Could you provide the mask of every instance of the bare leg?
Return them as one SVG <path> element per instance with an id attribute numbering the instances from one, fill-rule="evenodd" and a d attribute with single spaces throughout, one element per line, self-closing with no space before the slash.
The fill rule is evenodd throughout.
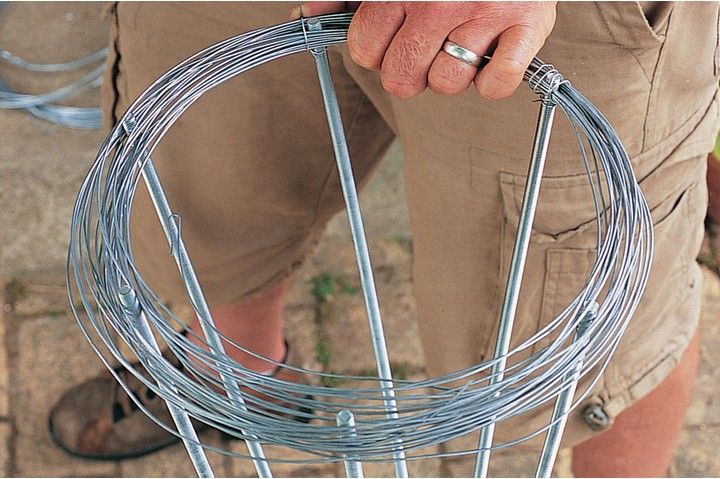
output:
<path id="1" fill-rule="evenodd" d="M 575 477 L 665 477 L 673 458 L 683 424 L 686 411 L 689 406 L 699 362 L 699 331 L 694 337 L 676 367 L 664 381 L 645 397 L 618 415 L 612 428 L 606 432 L 587 441 L 573 448 L 572 470 Z"/>
<path id="2" fill-rule="evenodd" d="M 250 296 L 236 303 L 222 305 L 211 309 L 216 326 L 221 333 L 245 348 L 259 354 L 277 361 L 281 361 L 285 354 L 285 346 L 283 326 L 283 311 L 288 283 L 287 278 L 264 290 L 260 294 Z M 250 369 L 262 372 L 274 369 L 272 364 L 247 354 L 233 347 L 226 342 L 225 347 L 228 355 Z M 202 337 L 199 323 L 197 319 L 191 324 L 191 329 Z"/>

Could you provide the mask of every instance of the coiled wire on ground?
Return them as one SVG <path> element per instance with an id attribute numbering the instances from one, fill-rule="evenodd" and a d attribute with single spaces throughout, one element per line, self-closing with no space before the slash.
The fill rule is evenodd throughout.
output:
<path id="1" fill-rule="evenodd" d="M 86 74 L 68 84 L 47 93 L 35 94 L 25 94 L 16 91 L 0 78 L 0 109 L 23 109 L 38 118 L 68 127 L 87 129 L 97 129 L 102 127 L 100 108 L 96 107 L 80 107 L 61 105 L 56 102 L 71 98 L 89 90 L 99 87 L 102 82 L 104 68 L 103 61 L 107 53 L 107 49 L 102 49 L 87 56 L 66 63 L 46 64 L 32 63 L 14 55 L 6 50 L 0 50 L 0 58 L 7 63 L 29 72 L 51 73 L 77 70 L 96 63 L 101 63 Z"/>
<path id="2" fill-rule="evenodd" d="M 398 420 L 387 419 L 378 377 L 349 376 L 299 369 L 316 383 L 323 377 L 349 379 L 360 388 L 328 387 L 291 383 L 251 371 L 229 358 L 195 345 L 187 336 L 176 331 L 186 326 L 162 302 L 139 273 L 132 254 L 129 228 L 131 206 L 143 165 L 169 128 L 196 99 L 223 82 L 260 65 L 285 56 L 345 42 L 351 14 L 321 16 L 321 31 L 306 31 L 301 20 L 248 32 L 218 43 L 185 60 L 157 80 L 134 103 L 106 139 L 79 192 L 72 219 L 72 233 L 68 261 L 68 284 L 74 313 L 88 340 L 107 366 L 117 361 L 158 395 L 203 422 L 242 439 L 251 434 L 264 444 L 281 445 L 312 453 L 312 460 L 268 455 L 269 461 L 288 462 L 340 461 L 345 456 L 364 461 L 388 461 L 400 442 L 409 460 L 427 456 L 420 450 L 552 403 L 576 369 L 585 378 L 572 406 L 579 404 L 594 386 L 619 342 L 647 282 L 652 252 L 652 225 L 649 211 L 621 142 L 603 115 L 550 66 L 534 59 L 525 77 L 533 89 L 557 103 L 577 133 L 580 160 L 587 166 L 588 198 L 592 196 L 597 214 L 597 253 L 594 266 L 576 298 L 550 323 L 512 348 L 504 378 L 491 386 L 489 381 L 496 358 L 444 376 L 417 381 L 395 380 Z M 123 285 L 130 285 L 136 292 L 142 308 L 156 335 L 182 365 L 180 369 L 167 359 L 151 352 L 135 327 L 125 318 L 117 293 Z M 228 398 L 218 377 L 218 370 L 232 377 L 243 387 L 247 410 Z M 356 418 L 355 438 L 335 425 L 335 414 L 344 409 L 352 410 Z M 578 341 L 572 341 L 576 327 L 595 308 L 598 304 L 597 317 Z M 547 430 L 547 424 L 493 448 L 515 445 Z M 135 357 L 124 352 L 121 343 L 127 345 L 148 372 L 130 366 Z M 291 420 L 285 415 L 304 416 L 310 423 Z M 476 451 L 449 451 L 447 455 L 464 454 Z M 545 338 L 552 338 L 545 347 L 536 346 Z M 146 410 L 140 398 L 132 397 L 141 409 Z M 174 426 L 154 419 L 171 432 Z M 245 458 L 240 452 L 220 451 Z"/>

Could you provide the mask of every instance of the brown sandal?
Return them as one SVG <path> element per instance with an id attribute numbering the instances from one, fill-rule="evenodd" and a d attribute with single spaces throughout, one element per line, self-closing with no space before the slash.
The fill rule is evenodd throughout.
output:
<path id="1" fill-rule="evenodd" d="M 108 370 L 98 376 L 75 386 L 66 391 L 50 412 L 48 424 L 52 440 L 63 450 L 71 455 L 84 458 L 102 460 L 118 460 L 144 456 L 178 442 L 180 438 L 160 426 L 143 412 Z M 141 381 L 123 367 L 115 368 L 137 400 L 153 415 L 166 424 L 172 424 L 172 419 L 164 401 Z M 306 384 L 306 376 L 294 370 L 280 367 L 272 376 L 285 381 Z M 293 367 L 300 367 L 303 361 L 288 347 L 283 363 Z M 308 422 L 313 410 L 298 407 L 298 414 L 292 419 L 302 422 Z M 209 427 L 205 424 L 193 419 L 196 430 L 201 431 Z M 133 367 L 144 373 L 144 368 L 135 362 Z M 183 367 L 175 358 L 176 366 Z"/>

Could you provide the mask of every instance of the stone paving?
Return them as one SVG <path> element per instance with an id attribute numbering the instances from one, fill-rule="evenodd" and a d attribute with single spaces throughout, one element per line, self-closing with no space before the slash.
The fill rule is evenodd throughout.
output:
<path id="1" fill-rule="evenodd" d="M 69 385 L 95 375 L 101 366 L 68 310 L 64 281 L 64 262 L 71 205 L 79 184 L 103 137 L 100 132 L 70 130 L 49 125 L 20 112 L 0 112 L 0 254 L 0 477 L 186 477 L 194 473 L 183 447 L 177 445 L 145 458 L 113 462 L 96 462 L 69 457 L 51 444 L 46 425 L 47 412 L 56 398 Z M 354 288 L 358 282 L 344 213 L 332 220 L 316 251 L 295 277 L 286 311 L 288 339 L 301 351 L 309 368 L 359 374 L 374 368 L 362 303 Z M 423 364 L 416 332 L 414 303 L 411 288 L 412 246 L 403 198 L 400 149 L 394 146 L 375 178 L 361 196 L 393 364 L 400 373 L 413 378 L 423 375 Z M 720 476 L 720 462 L 717 451 L 720 440 L 720 401 L 717 396 L 720 379 L 720 279 L 706 267 L 700 375 L 671 474 L 675 476 L 709 477 Z M 49 5 L 17 4 L 0 11 L 0 47 L 11 48 L 35 61 L 68 59 L 104 45 L 103 23 L 98 19 L 102 4 L 53 3 Z M 493 476 L 528 476 L 534 472 L 535 456 L 512 454 L 493 462 Z M 274 466 L 277 477 L 327 477 L 345 475 L 340 465 Z M 210 452 L 210 460 L 217 476 L 245 477 L 255 475 L 249 462 Z M 204 443 L 242 454 L 245 446 L 212 431 L 201 434 Z M 10 19 L 21 25 L 40 25 L 44 34 L 42 44 L 34 45 L 36 39 L 10 27 Z M 437 459 L 411 465 L 412 475 L 431 477 L 438 474 Z M 367 476 L 392 476 L 390 465 L 365 465 Z M 569 477 L 569 461 L 565 450 L 554 474 Z M 21 81 L 16 72 L 0 67 L 0 75 L 12 82 Z M 97 92 L 79 99 L 86 104 L 97 103 Z M 323 354 L 317 354 L 318 342 L 323 342 Z M 46 85 L 30 84 L 35 91 Z M 316 285 L 325 286 L 320 296 Z"/>
<path id="2" fill-rule="evenodd" d="M 67 311 L 62 277 L 23 278 L 24 293 L 9 303 L 6 296 L 1 331 L 5 331 L 0 350 L 3 366 L 0 387 L 0 404 L 5 404 L 0 420 L 0 470 L 4 476 L 42 477 L 61 476 L 183 477 L 192 475 L 193 470 L 182 446 L 175 446 L 145 458 L 115 462 L 99 462 L 70 458 L 51 444 L 46 427 L 47 412 L 53 401 L 68 385 L 94 375 L 101 366 Z M 373 368 L 369 344 L 364 344 L 362 302 L 358 295 L 343 293 L 338 286 L 327 296 L 320 311 L 312 292 L 312 280 L 328 273 L 337 281 L 355 284 L 351 245 L 345 241 L 333 242 L 330 234 L 320 244 L 316 254 L 298 273 L 287 309 L 289 339 L 309 361 L 308 366 L 347 373 L 356 373 Z M 720 280 L 706 268 L 705 281 L 706 305 L 703 315 L 702 363 L 696 393 L 686 421 L 686 426 L 672 471 L 673 476 L 710 477 L 720 475 L 716 446 L 720 437 L 720 411 L 716 394 L 720 375 L 714 366 L 720 359 L 720 334 L 716 311 L 720 310 Z M 392 363 L 405 365 L 411 375 L 421 374 L 423 366 L 417 342 L 412 332 L 415 328 L 412 296 L 408 288 L 411 253 L 407 242 L 381 238 L 370 241 L 376 269 L 389 274 L 378 274 L 380 296 L 386 319 L 389 345 L 409 343 L 404 349 L 392 348 Z M 343 475 L 338 465 L 304 466 L 277 465 L 273 468 L 279 477 L 327 477 Z M 248 462 L 211 453 L 210 458 L 218 476 L 252 477 L 254 471 Z M 533 473 L 534 457 L 515 455 L 504 462 L 504 469 L 495 471 L 500 475 L 525 476 Z M 318 337 L 317 314 L 323 315 L 322 323 L 331 357 L 324 365 L 318 362 L 315 352 Z M 201 436 L 207 443 L 241 453 L 245 451 L 244 445 L 211 432 Z M 427 477 L 437 476 L 437 460 L 413 465 L 413 475 Z M 367 464 L 367 476 L 392 476 L 391 466 Z M 349 341 L 359 346 L 348 349 Z"/>

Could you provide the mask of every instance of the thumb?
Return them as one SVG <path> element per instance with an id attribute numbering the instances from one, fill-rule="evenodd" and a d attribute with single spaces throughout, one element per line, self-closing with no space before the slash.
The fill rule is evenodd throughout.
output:
<path id="1" fill-rule="evenodd" d="M 301 17 L 308 17 L 326 14 L 342 12 L 345 11 L 347 2 L 341 1 L 312 1 L 308 2 L 303 2 L 300 6 L 293 9 L 290 14 L 290 19 L 295 20 Z"/>

